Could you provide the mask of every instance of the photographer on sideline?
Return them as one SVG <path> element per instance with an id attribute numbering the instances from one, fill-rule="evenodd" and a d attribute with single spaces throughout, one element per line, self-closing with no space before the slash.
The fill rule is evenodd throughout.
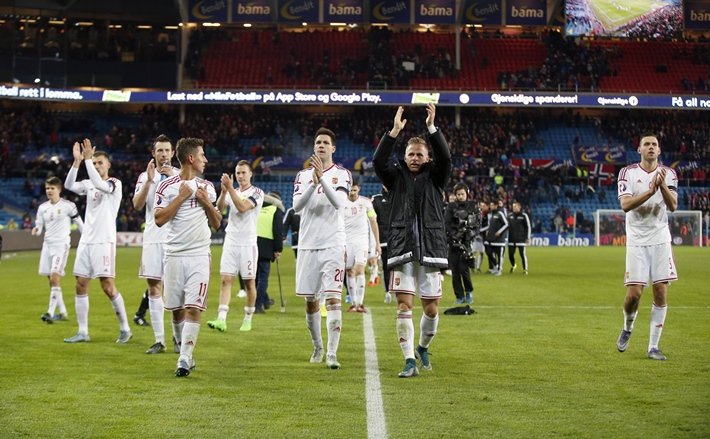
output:
<path id="1" fill-rule="evenodd" d="M 445 213 L 445 219 L 448 248 L 448 257 L 449 265 L 452 271 L 452 282 L 457 304 L 473 303 L 473 292 L 474 288 L 471 279 L 469 268 L 474 258 L 473 246 L 475 237 L 478 233 L 481 223 L 481 215 L 476 203 L 468 200 L 468 186 L 464 183 L 457 183 L 454 187 L 455 200 L 447 205 Z"/>

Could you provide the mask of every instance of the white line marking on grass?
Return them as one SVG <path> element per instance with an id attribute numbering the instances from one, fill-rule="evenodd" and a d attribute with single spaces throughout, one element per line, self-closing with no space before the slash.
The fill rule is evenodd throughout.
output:
<path id="1" fill-rule="evenodd" d="M 365 350 L 366 390 L 366 417 L 368 433 L 368 439 L 387 439 L 386 421 L 383 404 L 380 380 L 380 376 L 372 317 L 368 312 L 363 315 L 363 327 Z"/>

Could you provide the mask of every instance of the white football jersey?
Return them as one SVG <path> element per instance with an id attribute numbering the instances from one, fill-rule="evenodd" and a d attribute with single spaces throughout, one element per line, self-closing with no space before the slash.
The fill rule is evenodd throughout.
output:
<path id="1" fill-rule="evenodd" d="M 201 178 L 196 178 L 189 180 L 182 180 L 178 174 L 163 181 L 156 190 L 154 205 L 154 212 L 167 206 L 178 196 L 181 184 L 185 182 L 192 190 L 193 196 L 184 201 L 180 206 L 174 217 L 162 227 L 169 226 L 168 234 L 165 246 L 165 254 L 184 256 L 210 254 L 211 232 L 206 214 L 202 206 L 194 196 L 198 186 L 207 188 L 209 200 L 213 203 L 217 200 L 214 185 L 210 182 Z"/>
<path id="2" fill-rule="evenodd" d="M 122 197 L 122 181 L 112 177 L 104 181 L 112 188 L 111 192 L 105 192 L 97 189 L 89 179 L 80 181 L 76 183 L 69 189 L 81 195 L 86 195 L 87 201 L 84 222 L 84 226 L 81 237 L 80 242 L 85 244 L 116 243 L 116 220 Z"/>
<path id="3" fill-rule="evenodd" d="M 158 227 L 155 223 L 154 211 L 155 193 L 159 184 L 166 179 L 170 177 L 160 173 L 156 170 L 153 180 L 153 184 L 150 186 L 145 203 L 145 226 L 143 236 L 143 244 L 158 243 L 164 243 L 167 238 L 168 229 L 167 224 L 163 227 Z M 134 192 L 134 195 L 138 193 L 146 183 L 148 178 L 147 172 L 144 171 L 139 175 Z M 181 170 L 173 167 L 174 176 Z"/>
<path id="4" fill-rule="evenodd" d="M 225 198 L 230 210 L 228 224 L 225 230 L 225 242 L 229 240 L 232 245 L 238 245 L 242 246 L 251 245 L 256 245 L 257 241 L 257 219 L 263 204 L 263 199 L 264 195 L 262 190 L 254 186 L 251 186 L 243 191 L 236 187 L 237 196 L 243 199 L 248 199 L 255 207 L 245 212 L 239 212 L 234 203 L 230 194 L 226 193 Z"/>
<path id="5" fill-rule="evenodd" d="M 49 243 L 70 243 L 71 223 L 72 219 L 78 216 L 78 211 L 76 206 L 73 202 L 60 198 L 54 205 L 51 201 L 47 201 L 41 204 L 38 208 L 36 218 L 36 226 L 40 231 L 44 230 L 44 242 Z"/>
<path id="6" fill-rule="evenodd" d="M 344 208 L 343 207 L 344 215 L 345 231 L 348 242 L 352 242 L 355 240 L 362 242 L 368 242 L 369 236 L 369 218 L 370 212 L 374 213 L 371 201 L 366 197 L 360 196 L 354 201 L 348 199 Z"/>
<path id="7" fill-rule="evenodd" d="M 671 242 L 671 236 L 668 221 L 667 209 L 660 188 L 653 196 L 640 206 L 627 212 L 625 216 L 626 222 L 626 240 L 627 246 L 644 246 L 661 244 Z M 665 182 L 668 187 L 673 192 L 677 191 L 678 177 L 674 170 L 663 165 L 659 165 L 656 169 L 650 172 L 645 171 L 638 163 L 626 167 L 621 170 L 618 177 L 618 197 L 620 198 L 625 195 L 635 196 L 647 191 L 660 168 L 664 168 L 666 172 Z"/>
<path id="8" fill-rule="evenodd" d="M 329 201 L 320 184 L 319 184 L 300 213 L 301 217 L 298 243 L 299 249 L 322 249 L 337 246 L 344 246 L 346 242 L 343 212 L 342 208 L 337 210 Z M 349 191 L 352 180 L 350 172 L 346 169 L 336 165 L 333 165 L 323 172 L 322 179 L 328 182 L 334 191 L 343 191 L 346 196 Z M 312 180 L 312 168 L 300 171 L 297 175 L 294 182 L 293 203 L 302 196 L 307 186 Z"/>

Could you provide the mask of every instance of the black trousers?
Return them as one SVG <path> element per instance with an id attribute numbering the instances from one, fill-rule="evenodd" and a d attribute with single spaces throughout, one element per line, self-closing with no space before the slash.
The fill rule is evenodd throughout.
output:
<path id="1" fill-rule="evenodd" d="M 381 247 L 381 256 L 382 267 L 383 285 L 385 292 L 389 292 L 389 287 L 390 273 L 388 269 L 387 260 L 388 254 L 386 245 L 385 247 Z"/>
<path id="2" fill-rule="evenodd" d="M 463 299 L 465 296 L 465 292 L 473 292 L 473 285 L 471 279 L 469 268 L 469 261 L 463 256 L 462 252 L 455 248 L 449 247 L 448 258 L 449 266 L 452 272 L 452 283 L 455 296 L 459 299 Z"/>
<path id="3" fill-rule="evenodd" d="M 511 265 L 515 266 L 515 252 L 517 247 L 521 259 L 524 271 L 528 269 L 528 263 L 526 253 L 526 245 L 523 243 L 510 243 L 509 246 L 509 258 Z"/>
<path id="4" fill-rule="evenodd" d="M 489 244 L 485 244 L 485 250 L 488 260 L 489 271 L 495 269 L 498 265 L 497 257 L 498 255 L 497 248 L 494 247 Z"/>

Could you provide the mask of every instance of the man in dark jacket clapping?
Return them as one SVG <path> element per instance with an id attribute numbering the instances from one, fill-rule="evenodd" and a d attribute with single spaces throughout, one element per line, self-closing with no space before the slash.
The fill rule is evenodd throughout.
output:
<path id="1" fill-rule="evenodd" d="M 415 357 L 419 358 L 422 370 L 431 370 L 428 352 L 428 347 L 437 331 L 438 321 L 438 303 L 442 295 L 440 270 L 448 267 L 446 235 L 444 225 L 444 190 L 451 172 L 451 157 L 448 145 L 441 132 L 434 125 L 436 106 L 428 103 L 426 122 L 429 144 L 421 137 L 412 137 L 407 143 L 404 159 L 392 164 L 389 160 L 398 135 L 408 121 L 402 118 L 404 110 L 399 107 L 394 118 L 392 130 L 383 136 L 374 155 L 374 167 L 377 175 L 389 192 L 391 203 L 390 225 L 388 239 L 388 268 L 393 271 L 390 280 L 392 293 L 396 294 L 398 307 L 397 314 L 397 331 L 405 361 L 404 369 L 398 375 L 403 378 L 416 376 L 418 372 Z M 424 312 L 420 322 L 420 338 L 415 354 L 412 309 L 415 294 L 419 294 Z M 431 156 L 428 150 L 431 144 Z"/>

